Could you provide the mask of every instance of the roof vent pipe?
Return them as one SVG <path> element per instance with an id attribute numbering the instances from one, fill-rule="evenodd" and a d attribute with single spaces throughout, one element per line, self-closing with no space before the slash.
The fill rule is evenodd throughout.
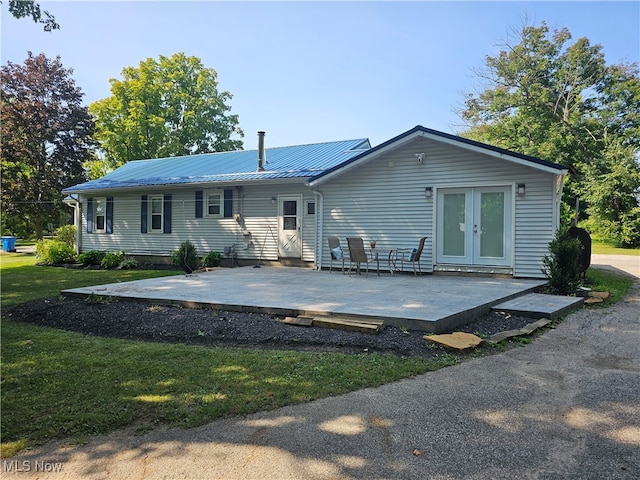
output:
<path id="1" fill-rule="evenodd" d="M 258 131 L 258 166 L 257 171 L 260 172 L 264 171 L 263 163 L 264 157 L 264 140 L 265 132 L 263 131 Z"/>

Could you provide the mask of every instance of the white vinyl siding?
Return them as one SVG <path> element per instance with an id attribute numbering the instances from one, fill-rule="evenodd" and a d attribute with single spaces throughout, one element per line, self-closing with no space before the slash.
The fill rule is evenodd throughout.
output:
<path id="1" fill-rule="evenodd" d="M 239 259 L 258 259 L 262 251 L 262 260 L 278 260 L 277 235 L 277 200 L 274 204 L 270 199 L 285 194 L 303 194 L 303 202 L 315 200 L 312 192 L 304 185 L 267 185 L 263 186 L 246 186 L 241 189 L 232 188 L 233 215 L 227 218 L 207 215 L 207 193 L 218 194 L 222 198 L 222 190 L 195 188 L 163 189 L 159 198 L 166 194 L 171 194 L 171 234 L 141 234 L 141 196 L 146 193 L 136 192 L 109 193 L 114 197 L 114 215 L 113 234 L 109 236 L 82 234 L 80 240 L 80 250 L 124 251 L 132 255 L 169 256 L 183 241 L 188 240 L 194 244 L 199 254 L 204 256 L 210 251 L 224 252 L 226 247 L 234 246 Z M 314 261 L 315 230 L 314 216 L 307 217 L 301 215 L 302 259 L 306 261 Z M 204 218 L 196 218 L 196 190 L 204 190 Z M 157 196 L 158 190 L 148 194 L 148 230 L 151 231 L 151 198 Z M 87 196 L 82 196 L 82 228 L 86 230 L 86 208 Z"/>
<path id="2" fill-rule="evenodd" d="M 434 210 L 437 188 L 500 186 L 515 188 L 516 183 L 526 183 L 526 193 L 524 197 L 511 196 L 514 202 L 513 217 L 513 275 L 527 277 L 541 277 L 541 261 L 555 232 L 553 175 L 536 169 L 429 140 L 420 139 L 408 143 L 348 171 L 318 186 L 324 197 L 323 213 L 323 266 L 328 266 L 329 256 L 326 237 L 337 235 L 345 248 L 347 236 L 360 236 L 366 241 L 375 237 L 378 249 L 405 248 L 416 247 L 421 236 L 428 236 L 421 262 L 424 271 L 432 271 L 434 262 L 435 221 Z M 432 198 L 425 198 L 425 187 L 433 187 Z M 425 152 L 425 159 L 420 163 L 415 156 Z"/>

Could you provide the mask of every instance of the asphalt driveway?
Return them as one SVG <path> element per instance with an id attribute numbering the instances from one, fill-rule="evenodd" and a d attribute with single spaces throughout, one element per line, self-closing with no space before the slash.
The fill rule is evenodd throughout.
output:
<path id="1" fill-rule="evenodd" d="M 242 417 L 217 421 L 195 429 L 156 430 L 139 437 L 123 432 L 96 438 L 81 446 L 50 444 L 17 457 L 17 461 L 60 463 L 62 470 L 57 473 L 28 472 L 9 474 L 3 471 L 3 477 L 69 479 L 103 478 L 188 479 L 323 479 L 350 478 L 373 479 L 640 479 L 640 285 L 637 280 L 626 299 L 607 309 L 581 310 L 569 315 L 559 327 L 526 346 L 376 388 Z"/>

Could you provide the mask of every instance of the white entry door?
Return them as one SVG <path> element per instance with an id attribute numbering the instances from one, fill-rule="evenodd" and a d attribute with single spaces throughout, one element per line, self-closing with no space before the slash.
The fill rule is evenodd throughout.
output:
<path id="1" fill-rule="evenodd" d="M 278 244 L 280 257 L 295 258 L 301 258 L 301 210 L 302 198 L 299 194 L 289 196 L 279 196 L 278 231 Z"/>
<path id="2" fill-rule="evenodd" d="M 443 264 L 476 265 L 510 266 L 512 246 L 512 213 L 511 187 L 483 187 L 475 188 L 440 189 L 437 198 L 437 262 Z"/>

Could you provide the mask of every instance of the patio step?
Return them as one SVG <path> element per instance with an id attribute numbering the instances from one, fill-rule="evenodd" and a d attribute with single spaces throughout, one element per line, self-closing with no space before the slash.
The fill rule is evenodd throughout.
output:
<path id="1" fill-rule="evenodd" d="M 510 313 L 514 315 L 518 315 L 537 319 L 544 318 L 556 319 L 562 316 L 581 305 L 585 299 L 581 297 L 572 297 L 557 295 L 552 295 L 533 293 L 529 293 L 493 306 L 491 310 Z"/>

